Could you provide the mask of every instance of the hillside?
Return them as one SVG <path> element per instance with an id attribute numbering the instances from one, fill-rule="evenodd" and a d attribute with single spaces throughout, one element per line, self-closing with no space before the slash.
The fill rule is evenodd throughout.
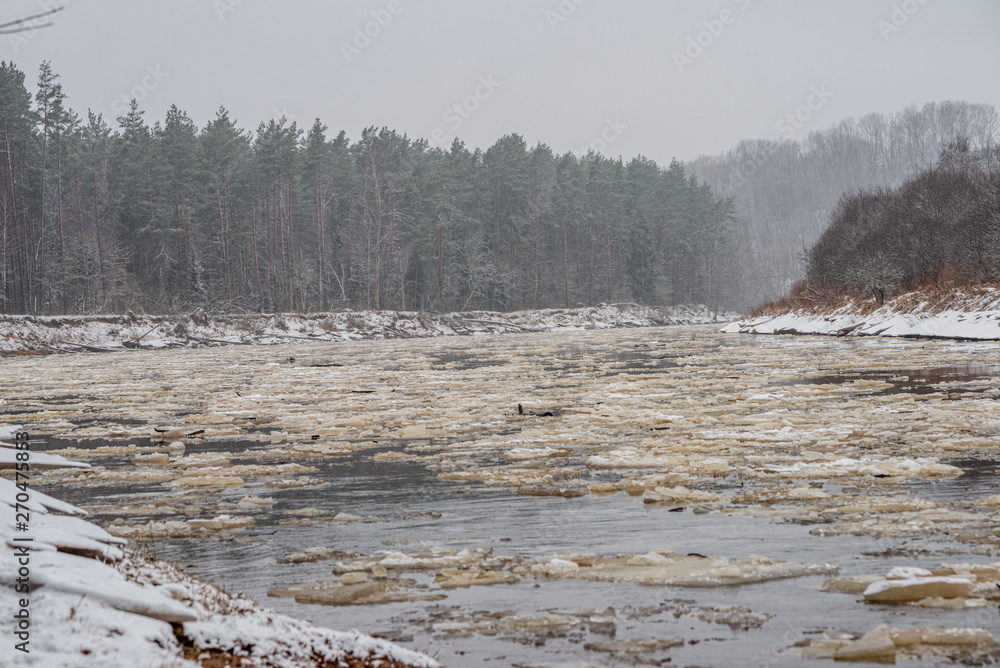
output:
<path id="1" fill-rule="evenodd" d="M 726 331 L 761 333 L 798 333 L 945 337 L 977 339 L 1000 339 L 1000 302 L 997 291 L 1000 273 L 1000 150 L 996 147 L 974 150 L 961 140 L 946 147 L 936 164 L 894 189 L 863 190 L 842 198 L 826 230 L 807 255 L 806 277 L 783 298 L 757 308 L 750 319 L 731 325 Z"/>
<path id="2" fill-rule="evenodd" d="M 972 148 L 981 148 L 997 142 L 998 119 L 996 110 L 988 105 L 948 101 L 911 106 L 892 114 L 871 113 L 857 119 L 848 118 L 827 129 L 804 129 L 794 138 L 747 140 L 722 155 L 701 157 L 684 165 L 721 196 L 733 198 L 738 225 L 735 234 L 742 279 L 730 301 L 745 308 L 786 294 L 795 282 L 804 278 L 803 254 L 819 240 L 844 193 L 900 187 L 905 180 L 934 164 L 943 148 L 960 137 L 967 137 Z"/>

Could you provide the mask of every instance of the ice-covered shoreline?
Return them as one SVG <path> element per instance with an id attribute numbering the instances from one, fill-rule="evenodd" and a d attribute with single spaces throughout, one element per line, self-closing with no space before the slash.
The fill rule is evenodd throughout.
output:
<path id="1" fill-rule="evenodd" d="M 506 313 L 481 311 L 442 314 L 418 312 L 340 310 L 326 313 L 232 314 L 212 314 L 200 313 L 166 316 L 134 315 L 102 316 L 0 316 L 0 353 L 67 352 L 254 344 L 261 345 L 285 343 L 408 338 L 527 332 L 549 332 L 712 323 L 729 319 L 725 314 L 716 314 L 701 306 L 656 307 L 631 304 L 603 304 L 586 308 L 529 310 Z"/>
<path id="2" fill-rule="evenodd" d="M 784 313 L 762 315 L 732 322 L 720 330 L 727 333 L 772 334 L 803 334 L 845 336 L 874 336 L 920 338 L 936 338 L 985 341 L 1000 340 L 1000 293 L 994 288 L 985 288 L 976 294 L 953 294 L 946 297 L 934 299 L 918 292 L 904 294 L 877 308 L 870 302 L 849 301 L 835 308 L 825 309 L 802 309 Z"/>
<path id="3" fill-rule="evenodd" d="M 166 563 L 157 561 L 82 517 L 86 511 L 31 489 L 31 477 L 18 480 L 22 485 L 0 476 L 0 508 L 6 509 L 0 525 L 0 584 L 7 592 L 0 600 L 5 642 L 4 654 L 20 665 L 55 668 L 59 666 L 194 668 L 203 665 L 201 658 L 220 656 L 245 657 L 261 668 L 295 668 L 319 665 L 379 665 L 396 667 L 437 668 L 439 663 L 426 656 L 355 631 L 345 633 L 319 627 L 264 608 L 243 595 L 231 595 Z M 28 451 L 28 465 L 44 460 L 47 466 L 87 467 L 83 463 Z M 0 439 L 10 439 L 19 428 L 0 427 Z M 0 440 L 0 453 L 26 452 Z M 13 463 L 0 459 L 0 469 L 14 469 Z"/>

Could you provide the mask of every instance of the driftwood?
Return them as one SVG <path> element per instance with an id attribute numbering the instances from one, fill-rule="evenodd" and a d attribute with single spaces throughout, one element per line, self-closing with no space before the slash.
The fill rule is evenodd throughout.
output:
<path id="1" fill-rule="evenodd" d="M 103 348 L 77 343 L 68 342 L 60 340 L 56 340 L 52 343 L 80 348 L 92 352 L 118 352 L 114 349 Z"/>
<path id="2" fill-rule="evenodd" d="M 274 338 L 287 339 L 294 339 L 311 341 L 320 342 L 327 342 L 335 340 L 330 338 L 320 337 L 307 337 L 284 334 L 279 335 L 268 335 Z"/>
<path id="3" fill-rule="evenodd" d="M 462 318 L 463 321 L 468 322 L 497 326 L 501 327 L 518 329 L 525 332 L 530 332 L 535 331 L 526 327 L 510 323 L 506 323 L 495 321 L 467 318 Z"/>
<path id="4" fill-rule="evenodd" d="M 415 335 L 400 328 L 393 326 L 387 328 L 392 331 L 396 332 L 400 334 L 405 338 L 415 338 Z"/>
<path id="5" fill-rule="evenodd" d="M 251 343 L 244 341 L 233 341 L 210 338 L 197 338 L 189 336 L 184 337 L 189 341 L 192 341 L 198 343 L 216 343 L 226 345 L 252 345 Z"/>

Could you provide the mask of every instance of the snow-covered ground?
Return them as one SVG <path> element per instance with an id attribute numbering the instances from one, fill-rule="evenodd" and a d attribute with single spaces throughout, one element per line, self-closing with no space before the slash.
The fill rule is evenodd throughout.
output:
<path id="1" fill-rule="evenodd" d="M 209 346 L 240 344 L 278 344 L 305 341 L 329 341 L 407 338 L 524 332 L 562 331 L 709 323 L 731 319 L 732 314 L 717 314 L 698 306 L 655 307 L 632 304 L 601 305 L 586 308 L 530 310 L 506 313 L 482 311 L 441 314 L 414 312 L 344 310 L 326 313 L 311 313 L 211 315 L 203 313 L 169 316 L 0 316 L 0 352 L 44 352 Z"/>
<path id="2" fill-rule="evenodd" d="M 831 310 L 802 310 L 776 315 L 771 314 L 732 322 L 721 331 L 731 333 L 772 334 L 813 334 L 843 336 L 874 336 L 940 338 L 975 340 L 1000 340 L 1000 292 L 993 288 L 985 288 L 977 295 L 951 295 L 946 299 L 930 299 L 919 293 L 905 294 L 874 310 L 870 303 L 851 302 Z"/>
<path id="3" fill-rule="evenodd" d="M 230 595 L 214 586 L 195 579 L 171 565 L 154 560 L 81 517 L 86 511 L 31 489 L 31 478 L 14 481 L 0 476 L 0 539 L 6 545 L 0 553 L 0 584 L 6 591 L 0 599 L 0 615 L 6 644 L 0 664 L 59 668 L 63 666 L 195 668 L 214 655 L 245 657 L 255 666 L 278 668 L 323 665 L 368 665 L 368 660 L 389 659 L 393 666 L 437 667 L 438 663 L 431 658 L 356 632 L 344 633 L 321 628 L 260 607 L 248 597 Z M 28 466 L 43 460 L 48 467 L 87 467 L 60 457 L 28 452 Z M 0 442 L 0 455 L 20 452 L 10 443 Z M 18 428 L 0 428 L 0 439 L 11 439 Z M 13 463 L 0 458 L 0 468 L 14 469 Z"/>

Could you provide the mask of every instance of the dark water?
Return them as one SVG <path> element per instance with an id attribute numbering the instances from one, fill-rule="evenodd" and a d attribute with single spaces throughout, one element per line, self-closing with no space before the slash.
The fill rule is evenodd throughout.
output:
<path id="1" fill-rule="evenodd" d="M 889 395 L 905 393 L 919 395 L 941 393 L 946 394 L 948 399 L 957 399 L 969 394 L 999 389 L 1000 385 L 995 380 L 1000 374 L 1000 368 L 994 365 L 978 363 L 970 363 L 929 369 L 892 369 L 862 370 L 815 377 L 783 383 L 784 385 L 849 384 L 857 380 L 881 381 L 891 383 L 892 387 L 874 390 L 861 390 L 872 394 Z"/>
<path id="2" fill-rule="evenodd" d="M 642 499 L 621 495 L 571 499 L 519 496 L 506 489 L 442 481 L 420 461 L 373 461 L 372 453 L 404 447 L 384 440 L 379 448 L 344 458 L 296 460 L 318 468 L 323 485 L 277 491 L 250 477 L 244 487 L 213 493 L 213 501 L 235 502 L 246 495 L 274 497 L 275 506 L 255 514 L 256 526 L 223 539 L 158 541 L 152 548 L 161 556 L 187 566 L 199 576 L 253 596 L 268 606 L 331 628 L 377 633 L 438 657 L 448 666 L 525 665 L 541 662 L 603 662 L 595 665 L 748 666 L 833 666 L 833 662 L 805 662 L 777 654 L 780 649 L 831 629 L 862 633 L 886 622 L 892 627 L 935 626 L 984 627 L 1000 637 L 1000 613 L 995 607 L 969 611 L 942 611 L 863 604 L 856 596 L 820 592 L 821 576 L 715 589 L 690 589 L 564 580 L 527 579 L 518 584 L 445 591 L 447 600 L 370 606 L 326 607 L 267 597 L 268 589 L 306 581 L 332 579 L 332 562 L 278 564 L 282 556 L 317 546 L 367 555 L 383 549 L 409 551 L 438 546 L 493 549 L 494 553 L 532 557 L 561 552 L 594 552 L 605 555 L 672 547 L 678 552 L 740 557 L 754 554 L 809 563 L 839 562 L 843 576 L 885 572 L 894 566 L 936 567 L 943 562 L 990 562 L 996 559 L 970 553 L 970 545 L 929 538 L 820 537 L 809 533 L 816 525 L 802 521 L 761 519 L 643 505 Z M 747 361 L 741 354 L 748 347 L 796 348 L 802 339 L 743 339 L 729 350 L 715 339 L 693 349 L 655 343 L 610 349 L 602 341 L 562 343 L 523 353 L 549 374 L 540 382 L 565 381 L 597 357 L 603 376 L 655 374 L 682 366 L 731 365 L 736 378 Z M 554 637 L 453 637 L 434 633 L 427 624 L 475 612 L 541 614 L 553 611 L 604 610 L 611 606 L 619 612 L 614 639 L 683 637 L 685 645 L 628 660 L 585 650 L 585 643 L 610 640 L 607 630 L 585 629 Z M 944 393 L 948 398 L 975 401 L 977 393 L 995 389 L 996 365 L 967 364 L 919 369 L 899 368 L 801 375 L 775 385 L 850 383 L 859 379 L 888 381 L 894 387 L 862 393 Z M 961 503 L 997 492 L 997 463 L 981 458 L 946 462 L 963 468 L 964 476 L 935 482 L 912 481 L 898 487 L 925 499 Z M 67 501 L 86 504 L 127 506 L 176 494 L 167 485 L 152 483 L 64 486 L 51 490 Z M 758 629 L 737 630 L 674 614 L 683 607 L 725 605 L 775 615 Z M 428 353 L 425 368 L 459 373 L 481 369 L 502 373 L 508 362 L 495 350 Z M 211 442 L 186 439 L 187 453 L 214 452 L 230 456 L 232 464 L 286 462 L 279 452 L 263 460 L 239 454 L 266 447 L 252 439 Z M 315 507 L 328 516 L 342 511 L 366 517 L 363 522 L 282 524 L 288 512 Z M 843 354 L 895 343 L 829 340 Z M 104 445 L 108 443 L 51 440 L 37 450 Z M 315 367 L 340 363 L 298 354 L 289 364 Z M 108 467 L 128 465 L 115 456 L 94 461 Z M 614 479 L 614 473 L 595 473 L 590 480 Z M 403 368 L 406 363 L 389 359 L 382 366 Z M 79 396 L 58 398 L 58 402 L 79 403 Z M 428 575 L 417 575 L 418 585 L 429 585 Z M 147 446 L 151 441 L 132 438 L 128 442 Z M 205 507 L 203 517 L 216 515 L 214 507 Z M 644 607 L 648 615 L 625 614 Z M 933 660 L 907 665 L 942 665 Z M 479 465 L 499 463 L 480 457 Z M 540 412 L 549 406 L 526 406 Z"/>
<path id="3" fill-rule="evenodd" d="M 965 551 L 964 547 L 918 539 L 827 538 L 810 535 L 809 525 L 644 506 L 641 499 L 624 496 L 573 499 L 520 497 L 505 491 L 436 480 L 436 475 L 415 462 L 374 462 L 360 454 L 338 464 L 323 466 L 321 475 L 329 482 L 321 486 L 272 493 L 277 503 L 252 529 L 233 540 L 165 540 L 156 547 L 164 558 L 179 561 L 200 576 L 256 597 L 270 607 L 337 629 L 358 628 L 437 655 L 449 666 L 503 665 L 604 660 L 610 665 L 630 665 L 584 649 L 583 644 L 610 639 L 598 631 L 575 631 L 563 637 L 513 638 L 475 636 L 458 638 L 435 634 L 426 627 L 431 621 L 477 611 L 515 611 L 520 614 L 544 614 L 548 611 L 654 608 L 660 611 L 634 620 L 620 614 L 614 638 L 683 637 L 689 644 L 638 658 L 641 665 L 718 666 L 796 666 L 800 661 L 777 655 L 774 650 L 833 628 L 862 633 L 884 622 L 894 626 L 985 626 L 1000 635 L 1000 616 L 994 611 L 947 612 L 859 604 L 854 596 L 818 592 L 823 577 L 809 577 L 737 587 L 694 589 L 530 579 L 518 584 L 447 591 L 447 601 L 325 608 L 265 596 L 270 587 L 331 578 L 331 563 L 277 564 L 283 555 L 316 546 L 366 554 L 385 549 L 408 551 L 429 547 L 492 548 L 496 554 L 531 556 L 574 551 L 613 554 L 667 547 L 683 552 L 737 557 L 756 554 L 811 563 L 840 562 L 843 575 L 882 573 L 897 565 L 934 567 Z M 737 606 L 776 616 L 758 629 L 736 630 L 673 614 L 680 601 L 701 606 Z M 366 522 L 338 525 L 326 523 L 283 526 L 274 523 L 285 511 L 307 507 L 364 515 Z M 233 501 L 246 493 L 268 494 L 268 490 L 241 489 L 233 492 Z M 963 555 L 961 561 L 989 561 Z"/>
<path id="4" fill-rule="evenodd" d="M 982 498 L 1000 493 L 1000 461 L 974 458 L 947 460 L 944 463 L 963 469 L 962 476 L 937 480 L 919 480 L 908 482 L 907 486 L 911 488 L 916 496 L 937 502 L 950 503 L 973 503 Z"/>

